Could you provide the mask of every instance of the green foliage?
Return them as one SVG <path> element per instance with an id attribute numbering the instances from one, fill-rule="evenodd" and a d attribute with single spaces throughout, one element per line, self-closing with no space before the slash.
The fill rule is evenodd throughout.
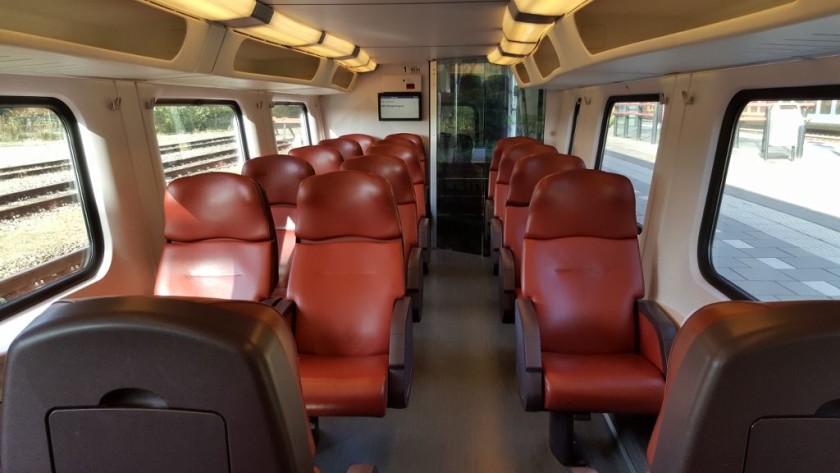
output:
<path id="1" fill-rule="evenodd" d="M 59 117 L 50 109 L 38 107 L 1 107 L 0 112 L 0 142 L 11 143 L 17 143 L 27 141 L 53 141 L 65 139 L 66 135 L 63 123 Z"/>
<path id="2" fill-rule="evenodd" d="M 192 133 L 211 131 L 227 131 L 233 128 L 234 113 L 232 107 L 225 105 L 158 105 L 154 108 L 153 119 L 157 134 L 169 134 Z"/>

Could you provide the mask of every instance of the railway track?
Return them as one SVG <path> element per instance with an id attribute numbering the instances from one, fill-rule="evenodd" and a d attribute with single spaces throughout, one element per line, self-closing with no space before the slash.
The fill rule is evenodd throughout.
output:
<path id="1" fill-rule="evenodd" d="M 161 146 L 161 152 L 165 178 L 172 179 L 197 172 L 229 166 L 237 161 L 238 155 L 234 137 L 223 137 L 191 141 Z M 77 198 L 77 192 L 73 180 L 69 180 L 3 195 L 0 195 L 0 220 L 15 217 L 21 217 L 74 202 Z M 54 160 L 34 164 L 13 166 L 0 169 L 0 179 L 4 180 L 30 177 L 71 170 L 71 166 L 69 160 Z M 166 159 L 168 155 L 180 152 L 192 152 L 192 154 L 178 159 Z M 220 147 L 224 148 L 205 152 L 199 151 Z"/>

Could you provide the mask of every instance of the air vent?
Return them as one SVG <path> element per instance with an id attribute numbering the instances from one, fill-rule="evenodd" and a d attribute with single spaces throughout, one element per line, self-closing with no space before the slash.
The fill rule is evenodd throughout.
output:
<path id="1" fill-rule="evenodd" d="M 317 57 L 280 47 L 273 46 L 247 38 L 241 45 L 236 55 L 234 63 L 234 70 L 240 72 L 301 80 L 312 80 L 318 71 L 321 60 Z"/>
<path id="2" fill-rule="evenodd" d="M 355 74 L 349 70 L 343 67 L 339 66 L 335 70 L 331 83 L 333 85 L 346 90 L 349 88 L 355 76 Z"/>
<path id="3" fill-rule="evenodd" d="M 533 55 L 538 70 L 543 78 L 548 77 L 551 73 L 560 68 L 560 62 L 553 44 L 551 40 L 547 35 L 540 42 Z"/>
<path id="4" fill-rule="evenodd" d="M 530 77 L 527 68 L 524 63 L 520 63 L 515 66 L 515 68 L 520 80 L 524 85 L 530 83 Z"/>

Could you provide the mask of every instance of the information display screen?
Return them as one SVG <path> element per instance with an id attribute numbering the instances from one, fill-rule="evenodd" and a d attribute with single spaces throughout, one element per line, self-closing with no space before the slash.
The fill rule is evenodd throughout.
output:
<path id="1" fill-rule="evenodd" d="M 378 94 L 379 114 L 379 121 L 416 121 L 422 119 L 421 102 L 422 96 L 421 92 L 384 92 Z"/>

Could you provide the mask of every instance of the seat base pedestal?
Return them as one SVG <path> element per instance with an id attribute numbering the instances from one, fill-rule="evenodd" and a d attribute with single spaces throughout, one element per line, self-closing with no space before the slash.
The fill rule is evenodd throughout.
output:
<path id="1" fill-rule="evenodd" d="M 574 440 L 574 414 L 570 413 L 565 413 L 551 412 L 549 422 L 549 446 L 553 455 L 559 462 L 565 466 L 586 466 L 587 464 L 581 453 L 576 447 Z"/>

